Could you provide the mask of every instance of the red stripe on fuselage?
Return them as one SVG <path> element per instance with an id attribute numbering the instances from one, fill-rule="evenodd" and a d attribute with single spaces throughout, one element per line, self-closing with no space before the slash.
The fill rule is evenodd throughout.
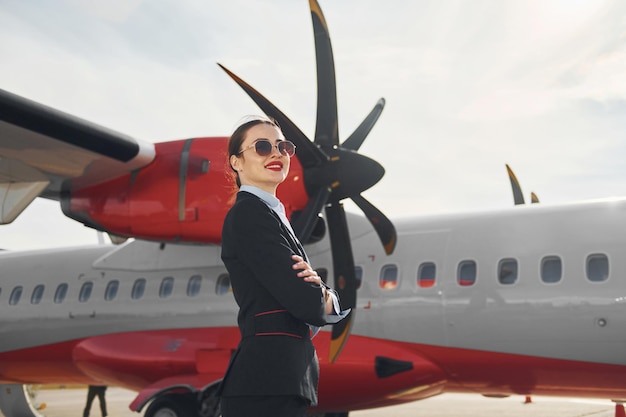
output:
<path id="1" fill-rule="evenodd" d="M 626 398 L 625 366 L 582 362 L 399 342 L 352 335 L 339 358 L 334 364 L 328 364 L 329 332 L 321 332 L 314 340 L 320 361 L 321 372 L 319 392 L 320 410 L 360 409 L 390 405 L 421 399 L 444 392 L 470 392 L 493 395 L 554 395 L 613 399 Z M 235 327 L 133 332 L 104 335 L 14 351 L 0 354 L 0 383 L 60 384 L 102 382 L 138 391 L 157 381 L 177 375 L 194 374 L 201 372 L 220 372 L 226 368 L 230 352 L 237 347 L 240 332 Z M 375 367 L 375 358 L 380 357 L 412 363 L 412 368 L 387 377 L 378 377 Z"/>

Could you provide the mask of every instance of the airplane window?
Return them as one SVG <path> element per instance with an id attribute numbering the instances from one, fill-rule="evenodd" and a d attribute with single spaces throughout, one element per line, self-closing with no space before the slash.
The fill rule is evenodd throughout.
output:
<path id="1" fill-rule="evenodd" d="M 517 281 L 518 273 L 518 262 L 514 259 L 504 259 L 500 261 L 498 269 L 498 280 L 500 284 L 507 284 L 505 285 L 513 284 Z"/>
<path id="2" fill-rule="evenodd" d="M 174 281 L 173 277 L 165 277 L 162 281 L 160 286 L 159 295 L 160 298 L 165 298 L 170 297 L 173 291 Z"/>
<path id="3" fill-rule="evenodd" d="M 40 303 L 43 296 L 45 286 L 41 284 L 36 286 L 33 290 L 31 297 L 31 304 L 38 304 Z"/>
<path id="4" fill-rule="evenodd" d="M 542 259 L 541 266 L 541 278 L 544 283 L 556 283 L 560 281 L 562 277 L 562 263 L 560 258 L 556 256 L 547 256 Z"/>
<path id="5" fill-rule="evenodd" d="M 593 254 L 588 256 L 587 261 L 587 277 L 590 281 L 595 282 L 601 282 L 607 280 L 609 276 L 609 264 L 607 256 L 603 254 Z"/>
<path id="6" fill-rule="evenodd" d="M 436 267 L 435 263 L 431 262 L 424 262 L 419 266 L 418 271 L 418 286 L 422 288 L 427 288 L 435 286 L 436 274 Z"/>
<path id="7" fill-rule="evenodd" d="M 363 272 L 363 268 L 359 266 L 355 266 L 355 272 L 356 284 L 356 288 L 358 289 L 361 287 L 362 283 Z"/>
<path id="8" fill-rule="evenodd" d="M 229 293 L 230 289 L 230 279 L 229 274 L 225 273 L 219 275 L 216 285 L 216 294 L 221 295 Z"/>
<path id="9" fill-rule="evenodd" d="M 131 297 L 133 300 L 137 300 L 142 298 L 144 294 L 146 285 L 146 279 L 144 278 L 140 278 L 135 281 L 132 288 Z"/>
<path id="10" fill-rule="evenodd" d="M 466 260 L 459 263 L 457 279 L 458 284 L 462 286 L 470 286 L 474 284 L 476 280 L 477 272 L 477 267 L 475 261 L 470 260 Z"/>
<path id="11" fill-rule="evenodd" d="M 68 284 L 66 283 L 61 283 L 57 288 L 55 292 L 54 301 L 55 304 L 59 304 L 63 302 L 65 299 L 67 294 L 68 288 Z"/>
<path id="12" fill-rule="evenodd" d="M 23 287 L 21 286 L 16 286 L 11 293 L 9 301 L 10 306 L 11 305 L 15 305 L 19 303 L 23 291 Z"/>
<path id="13" fill-rule="evenodd" d="M 79 302 L 83 303 L 87 301 L 88 301 L 91 296 L 92 291 L 93 287 L 93 283 L 90 281 L 86 281 L 82 286 L 79 295 Z"/>
<path id="14" fill-rule="evenodd" d="M 113 280 L 108 283 L 106 288 L 105 291 L 105 299 L 106 301 L 110 301 L 114 300 L 117 296 L 119 287 L 119 281 L 117 280 Z"/>
<path id="15" fill-rule="evenodd" d="M 398 283 L 398 266 L 391 264 L 387 264 L 382 267 L 380 276 L 379 283 L 380 288 L 387 289 L 393 289 L 397 287 Z"/>
<path id="16" fill-rule="evenodd" d="M 199 275 L 194 275 L 189 278 L 187 289 L 187 294 L 189 297 L 193 297 L 198 295 L 200 293 L 202 281 L 202 277 Z"/>

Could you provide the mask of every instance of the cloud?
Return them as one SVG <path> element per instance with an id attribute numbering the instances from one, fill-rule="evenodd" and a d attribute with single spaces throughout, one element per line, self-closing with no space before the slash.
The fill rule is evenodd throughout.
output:
<path id="1" fill-rule="evenodd" d="M 320 0 L 331 33 L 336 66 L 340 137 L 345 140 L 381 96 L 387 100 L 385 111 L 360 151 L 379 160 L 387 170 L 382 182 L 366 192 L 368 199 L 391 216 L 511 207 L 512 200 L 504 163 L 511 163 L 524 187 L 533 188 L 545 202 L 560 202 L 619 194 L 626 173 L 621 162 L 626 97 L 624 23 L 626 4 L 622 1 L 543 0 L 521 2 L 509 0 L 395 2 L 388 4 L 367 0 L 361 2 Z M 161 141 L 200 136 L 228 135 L 241 115 L 260 112 L 256 106 L 215 64 L 221 62 L 265 94 L 312 138 L 315 132 L 316 76 L 310 15 L 306 1 L 281 0 L 212 2 L 160 0 L 120 2 L 40 1 L 36 3 L 6 0 L 0 10 L 1 87 L 146 141 Z M 29 222 L 20 220 L 19 227 L 5 226 L 5 234 L 25 236 Z M 67 224 L 54 214 L 46 224 Z M 11 238 L 6 238 L 4 246 L 11 247 Z"/>
<path id="2" fill-rule="evenodd" d="M 106 2 L 102 2 L 97 0 L 67 0 L 71 5 L 83 10 L 92 15 L 102 19 L 118 23 L 126 21 L 132 13 L 136 11 L 143 0 L 111 0 Z"/>

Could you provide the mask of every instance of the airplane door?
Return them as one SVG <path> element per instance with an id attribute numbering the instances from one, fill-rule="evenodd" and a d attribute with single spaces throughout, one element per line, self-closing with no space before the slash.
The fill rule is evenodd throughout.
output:
<path id="1" fill-rule="evenodd" d="M 450 272 L 445 270 L 445 262 L 448 245 L 449 234 L 448 230 L 437 230 L 415 234 L 410 238 L 417 240 L 409 246 L 413 250 L 412 257 L 416 261 L 409 263 L 415 266 L 406 272 L 406 282 L 410 281 L 415 293 L 410 314 L 416 318 L 413 322 L 416 342 L 440 344 L 445 344 L 445 320 L 444 291 L 443 282 Z"/>
<path id="2" fill-rule="evenodd" d="M 442 283 L 446 274 L 444 262 L 448 244 L 448 230 L 435 230 L 416 233 L 412 231 L 408 234 L 399 234 L 398 240 L 402 242 L 401 251 L 397 251 L 390 257 L 379 257 L 368 265 L 366 261 L 364 272 L 368 281 L 360 291 L 358 299 L 358 318 L 354 321 L 358 331 L 362 328 L 378 337 L 401 340 L 409 340 L 415 343 L 438 344 L 445 342 L 443 291 Z"/>

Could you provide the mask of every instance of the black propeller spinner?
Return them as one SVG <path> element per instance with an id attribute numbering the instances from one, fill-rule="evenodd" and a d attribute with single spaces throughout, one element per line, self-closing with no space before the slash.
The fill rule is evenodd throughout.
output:
<path id="1" fill-rule="evenodd" d="M 384 168 L 377 162 L 357 152 L 382 112 L 385 102 L 381 98 L 369 114 L 345 142 L 339 144 L 335 73 L 332 49 L 327 26 L 317 0 L 309 0 L 315 37 L 318 93 L 316 130 L 314 141 L 310 141 L 291 120 L 255 89 L 222 65 L 218 64 L 246 92 L 265 114 L 276 119 L 286 137 L 296 144 L 298 158 L 303 168 L 304 183 L 309 197 L 309 203 L 293 222 L 293 226 L 302 243 L 309 241 L 320 214 L 324 208 L 330 237 L 336 290 L 340 297 L 342 308 L 352 308 L 351 315 L 333 326 L 329 357 L 329 362 L 334 362 L 343 348 L 349 334 L 355 313 L 357 286 L 354 261 L 345 212 L 341 200 L 349 197 L 362 210 L 373 226 L 379 237 L 387 254 L 392 254 L 396 243 L 396 232 L 392 223 L 383 213 L 361 196 L 363 192 L 378 182 L 384 174 Z"/>

